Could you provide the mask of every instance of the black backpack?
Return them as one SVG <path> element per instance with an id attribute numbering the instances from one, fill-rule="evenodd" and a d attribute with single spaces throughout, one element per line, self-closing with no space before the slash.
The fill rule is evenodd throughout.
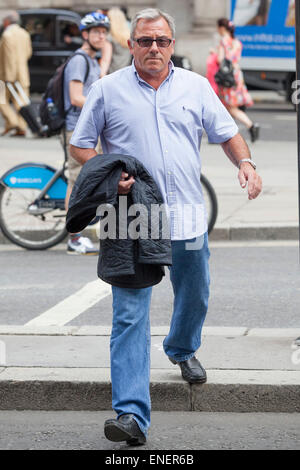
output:
<path id="1" fill-rule="evenodd" d="M 75 52 L 61 65 L 57 68 L 53 77 L 49 81 L 45 93 L 43 94 L 40 106 L 39 113 L 42 125 L 46 127 L 46 133 L 49 137 L 56 134 L 59 134 L 64 127 L 66 117 L 72 106 L 66 111 L 64 108 L 64 74 L 66 66 L 74 56 L 79 54 L 85 58 L 87 66 L 86 75 L 85 73 L 84 83 L 86 82 L 89 72 L 89 63 L 85 54 L 79 52 Z M 51 98 L 56 108 L 55 117 L 49 112 L 48 103 L 48 98 Z"/>
<path id="2" fill-rule="evenodd" d="M 223 87 L 230 88 L 231 88 L 237 85 L 236 84 L 234 76 L 234 70 L 232 62 L 228 59 L 225 58 L 220 65 L 220 67 L 214 78 L 217 84 Z"/>

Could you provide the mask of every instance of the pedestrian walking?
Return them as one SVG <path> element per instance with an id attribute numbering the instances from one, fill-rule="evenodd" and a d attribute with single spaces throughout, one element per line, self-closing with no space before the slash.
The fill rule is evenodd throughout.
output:
<path id="1" fill-rule="evenodd" d="M 101 78 L 109 73 L 109 69 L 111 64 L 113 51 L 111 42 L 109 41 L 108 37 L 107 37 L 102 46 L 100 56 L 98 59 L 101 71 L 100 79 Z M 108 9 L 98 9 L 97 12 L 106 16 L 107 16 Z"/>
<path id="2" fill-rule="evenodd" d="M 95 12 L 87 15 L 81 20 L 80 29 L 83 40 L 83 45 L 78 49 L 75 54 L 66 66 L 64 73 L 64 104 L 66 115 L 66 126 L 61 135 L 61 140 L 62 144 L 66 149 L 68 160 L 68 173 L 69 171 L 67 193 L 65 202 L 66 210 L 68 209 L 70 195 L 78 175 L 81 169 L 81 165 L 69 154 L 69 143 L 87 96 L 90 87 L 100 76 L 100 69 L 96 55 L 98 51 L 102 48 L 109 29 L 109 21 L 108 16 Z M 97 254 L 98 250 L 93 245 L 90 239 L 81 235 L 80 233 L 70 235 L 67 247 L 67 254 Z"/>
<path id="3" fill-rule="evenodd" d="M 211 49 L 208 56 L 206 64 L 206 77 L 216 94 L 218 95 L 219 91 L 219 89 L 218 85 L 215 80 L 215 76 L 219 69 L 218 56 L 215 50 Z"/>
<path id="4" fill-rule="evenodd" d="M 101 56 L 98 60 L 100 67 L 101 71 L 100 78 L 101 78 L 109 73 L 109 69 L 112 59 L 112 46 L 111 42 L 107 39 L 106 39 L 101 49 Z"/>
<path id="5" fill-rule="evenodd" d="M 112 45 L 112 58 L 111 63 L 109 69 L 109 73 L 115 72 L 121 68 L 129 65 L 131 60 L 131 55 L 128 46 L 128 41 L 130 37 L 130 29 L 125 15 L 120 8 L 115 7 L 110 9 L 109 9 L 107 14 L 109 18 L 111 26 L 110 31 L 108 38 Z"/>
<path id="6" fill-rule="evenodd" d="M 235 85 L 229 88 L 219 85 L 219 96 L 222 102 L 226 107 L 233 118 L 245 125 L 249 132 L 251 140 L 254 143 L 259 137 L 259 125 L 253 122 L 241 108 L 246 108 L 254 104 L 245 84 L 243 74 L 240 67 L 240 62 L 242 50 L 242 44 L 235 36 L 235 28 L 232 22 L 225 18 L 220 18 L 217 22 L 218 33 L 221 37 L 217 52 L 219 67 L 225 58 L 232 62 Z"/>
<path id="7" fill-rule="evenodd" d="M 0 81 L 14 83 L 18 81 L 26 94 L 29 98 L 30 82 L 30 77 L 28 65 L 28 61 L 32 54 L 32 49 L 30 36 L 27 31 L 20 26 L 20 17 L 17 11 L 10 11 L 3 20 L 3 25 L 4 31 L 1 37 L 0 44 Z M 27 125 L 24 119 L 17 112 L 21 108 L 6 88 L 5 101 L 4 105 L 0 103 L 0 111 L 4 118 L 5 124 L 5 128 L 2 135 L 8 135 L 22 137 L 26 136 Z"/>
<path id="8" fill-rule="evenodd" d="M 157 184 L 170 215 L 170 231 L 172 254 L 172 263 L 170 275 L 174 291 L 174 307 L 169 333 L 163 341 L 164 351 L 172 363 L 180 367 L 183 379 L 191 383 L 204 383 L 207 379 L 205 370 L 195 355 L 201 344 L 201 333 L 207 310 L 209 294 L 209 254 L 206 219 L 204 215 L 204 202 L 200 183 L 201 159 L 199 151 L 204 130 L 211 142 L 219 143 L 233 164 L 239 168 L 238 179 L 244 189 L 248 182 L 248 198 L 255 199 L 261 191 L 261 179 L 257 173 L 247 145 L 238 132 L 236 124 L 210 86 L 206 78 L 187 70 L 175 67 L 170 59 L 174 52 L 175 34 L 175 24 L 173 18 L 160 10 L 150 8 L 137 13 L 132 22 L 129 48 L 134 60 L 132 64 L 97 81 L 92 87 L 71 140 L 71 154 L 81 165 L 97 155 L 95 148 L 99 134 L 105 154 L 120 154 L 133 156 L 141 162 Z M 152 288 L 124 288 L 113 285 L 113 322 L 110 347 L 111 356 L 112 406 L 118 418 L 106 420 L 104 428 L 105 436 L 112 441 L 125 441 L 131 446 L 145 443 L 150 423 L 150 327 L 149 314 Z M 118 193 L 125 196 L 135 189 L 135 175 L 122 172 L 118 186 Z M 183 217 L 185 206 L 195 209 L 200 206 L 196 219 Z M 125 269 L 120 262 L 120 271 Z M 114 263 L 114 273 L 118 265 Z"/>

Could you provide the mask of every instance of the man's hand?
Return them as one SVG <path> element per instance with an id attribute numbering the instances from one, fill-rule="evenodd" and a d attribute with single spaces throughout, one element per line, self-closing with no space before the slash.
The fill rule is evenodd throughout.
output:
<path id="1" fill-rule="evenodd" d="M 239 173 L 238 174 L 238 178 L 241 186 L 244 190 L 248 182 L 248 199 L 251 200 L 255 199 L 260 193 L 262 189 L 262 180 L 261 178 L 250 164 L 246 162 L 243 162 L 240 167 Z"/>
<path id="2" fill-rule="evenodd" d="M 129 175 L 127 173 L 123 172 L 122 172 L 118 187 L 118 194 L 122 195 L 126 195 L 130 193 L 131 187 L 134 183 L 135 181 L 132 175 L 129 179 Z"/>
<path id="3" fill-rule="evenodd" d="M 248 182 L 248 196 L 249 200 L 255 199 L 260 193 L 262 189 L 262 179 L 256 172 L 250 163 L 246 162 L 242 162 L 240 165 L 240 169 L 238 174 L 238 178 L 240 182 L 241 187 L 245 188 Z M 251 159 L 251 155 L 247 144 L 239 133 L 234 136 L 234 137 L 223 143 L 221 145 L 225 153 L 234 165 L 238 167 L 242 156 L 243 159 Z"/>

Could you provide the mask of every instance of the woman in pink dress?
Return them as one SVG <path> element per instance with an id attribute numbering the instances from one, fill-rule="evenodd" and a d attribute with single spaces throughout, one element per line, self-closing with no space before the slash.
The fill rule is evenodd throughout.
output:
<path id="1" fill-rule="evenodd" d="M 251 120 L 243 110 L 246 107 L 252 106 L 253 102 L 245 84 L 242 71 L 239 64 L 242 51 L 242 43 L 235 37 L 234 32 L 235 28 L 232 22 L 225 18 L 220 18 L 217 23 L 218 27 L 218 31 L 221 37 L 217 52 L 218 58 L 218 63 L 221 64 L 224 58 L 228 59 L 232 62 L 234 70 L 235 86 L 230 88 L 219 86 L 219 96 L 222 102 L 226 107 L 233 118 L 243 123 L 247 128 L 250 134 L 251 140 L 253 143 L 259 138 L 259 128 L 258 124 L 252 122 Z"/>
<path id="2" fill-rule="evenodd" d="M 217 51 L 211 50 L 206 63 L 206 77 L 216 94 L 218 95 L 219 92 L 218 85 L 215 80 L 215 74 L 219 71 L 218 56 L 216 52 Z"/>

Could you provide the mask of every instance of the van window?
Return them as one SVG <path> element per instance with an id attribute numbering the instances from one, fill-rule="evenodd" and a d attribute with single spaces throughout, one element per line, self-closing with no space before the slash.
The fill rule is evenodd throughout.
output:
<path id="1" fill-rule="evenodd" d="M 40 15 L 36 16 L 32 15 L 26 15 L 22 17 L 22 26 L 27 30 L 30 35 L 33 44 L 47 47 L 55 45 L 54 36 L 54 22 L 53 18 L 45 15 Z"/>
<path id="2" fill-rule="evenodd" d="M 81 46 L 83 42 L 79 28 L 77 24 L 70 20 L 64 19 L 59 19 L 58 22 L 57 36 L 58 40 L 58 45 L 73 49 Z"/>
<path id="3" fill-rule="evenodd" d="M 267 24 L 271 4 L 271 0 L 236 0 L 234 13 L 233 20 L 235 26 L 249 26 L 253 25 L 258 26 L 262 26 Z"/>

